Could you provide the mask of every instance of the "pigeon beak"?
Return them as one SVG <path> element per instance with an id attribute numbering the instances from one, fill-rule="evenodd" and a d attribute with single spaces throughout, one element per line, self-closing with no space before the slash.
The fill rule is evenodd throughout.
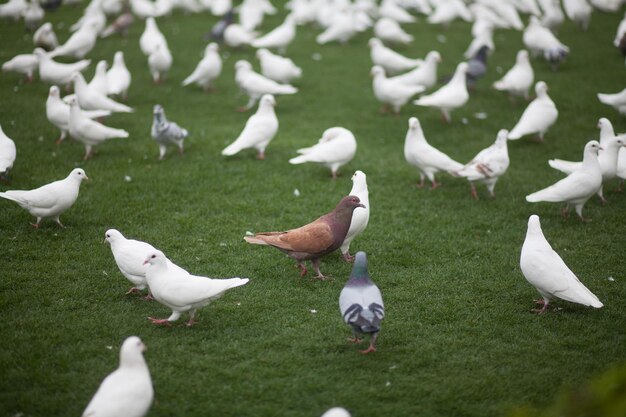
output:
<path id="1" fill-rule="evenodd" d="M 141 350 L 142 352 L 146 352 L 147 350 L 147 346 L 143 343 L 141 343 Z"/>
<path id="2" fill-rule="evenodd" d="M 85 180 L 89 180 L 89 179 L 85 174 Z"/>
<path id="3" fill-rule="evenodd" d="M 106 237 L 105 237 L 102 243 L 104 243 L 102 244 L 106 243 L 107 239 L 106 241 Z"/>
<path id="4" fill-rule="evenodd" d="M 365 208 L 367 207 L 363 204 L 361 202 L 357 207 Z"/>
<path id="5" fill-rule="evenodd" d="M 149 263 L 149 259 L 146 259 L 143 263 L 142 265 L 145 265 Z"/>

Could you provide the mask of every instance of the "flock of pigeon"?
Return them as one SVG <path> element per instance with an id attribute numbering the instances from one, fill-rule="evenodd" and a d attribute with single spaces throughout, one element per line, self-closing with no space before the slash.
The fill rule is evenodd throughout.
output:
<path id="1" fill-rule="evenodd" d="M 494 30 L 505 28 L 523 31 L 522 40 L 527 49 L 518 51 L 515 63 L 492 88 L 528 100 L 533 83 L 536 96 L 528 105 L 513 128 L 500 130 L 493 145 L 479 152 L 468 164 L 459 163 L 428 143 L 418 118 L 410 117 L 404 145 L 405 160 L 420 171 L 420 188 L 427 177 L 434 189 L 440 185 L 434 176 L 441 171 L 469 180 L 473 198 L 478 199 L 475 182 L 484 183 L 493 197 L 496 183 L 509 167 L 508 141 L 535 134 L 541 142 L 559 115 L 544 81 L 535 82 L 530 57 L 542 56 L 555 71 L 571 51 L 554 34 L 566 16 L 586 31 L 594 8 L 613 12 L 619 10 L 623 0 L 562 0 L 548 0 L 381 0 L 291 0 L 287 4 L 290 11 L 281 25 L 261 36 L 256 30 L 265 15 L 278 12 L 268 0 L 245 0 L 234 9 L 231 0 L 91 0 L 66 42 L 60 45 L 50 23 L 43 23 L 46 9 L 58 8 L 62 1 L 12 0 L 0 6 L 0 17 L 22 19 L 34 33 L 35 52 L 17 56 L 2 65 L 3 71 L 12 71 L 51 84 L 46 104 L 47 119 L 60 130 L 59 143 L 69 136 L 85 145 L 85 161 L 93 156 L 93 148 L 109 139 L 129 137 L 129 132 L 104 125 L 100 120 L 114 112 L 133 112 L 132 108 L 111 98 L 126 99 L 132 78 L 121 51 L 116 52 L 110 69 L 105 61 L 98 62 L 93 79 L 88 84 L 81 72 L 91 64 L 86 58 L 100 38 L 126 33 L 137 17 L 146 21 L 140 44 L 155 84 L 165 82 L 173 60 L 166 40 L 155 20 L 177 8 L 193 13 L 207 10 L 222 18 L 210 32 L 211 41 L 193 72 L 182 81 L 182 86 L 196 85 L 209 92 L 222 71 L 219 43 L 231 48 L 253 47 L 262 72 L 258 73 L 246 59 L 235 63 L 235 82 L 249 98 L 241 112 L 259 106 L 236 139 L 221 152 L 227 157 L 246 149 L 255 149 L 260 160 L 280 126 L 275 110 L 277 95 L 299 93 L 290 82 L 302 76 L 302 69 L 284 55 L 299 26 L 314 23 L 325 29 L 315 40 L 321 45 L 332 42 L 346 43 L 358 33 L 371 29 L 375 35 L 369 41 L 373 96 L 384 105 L 382 110 L 396 113 L 414 97 L 413 104 L 440 110 L 444 122 L 451 122 L 451 113 L 466 104 L 477 81 L 486 73 L 488 56 L 495 51 Z M 359 334 L 371 334 L 370 346 L 361 353 L 374 352 L 384 310 L 381 292 L 369 277 L 365 252 L 349 255 L 350 242 L 367 227 L 370 210 L 366 174 L 355 171 L 352 190 L 330 212 L 301 227 L 287 231 L 250 234 L 244 238 L 248 243 L 275 247 L 296 261 L 302 277 L 308 273 L 304 261 L 310 260 L 317 279 L 326 279 L 320 270 L 320 258 L 339 249 L 347 262 L 355 262 L 352 272 L 339 297 L 341 315 L 354 332 L 353 342 L 360 342 Z M 120 272 L 134 285 L 127 293 L 149 290 L 146 298 L 155 299 L 173 311 L 168 318 L 149 318 L 153 324 L 170 325 L 189 311 L 188 327 L 194 325 L 196 311 L 223 295 L 226 291 L 247 284 L 248 278 L 214 279 L 193 275 L 169 260 L 162 252 L 146 242 L 126 238 L 112 228 L 104 233 Z M 526 196 L 527 202 L 565 202 L 564 216 L 572 205 L 581 219 L 584 203 L 596 193 L 604 202 L 603 184 L 615 178 L 626 179 L 626 135 L 616 135 L 609 119 L 599 118 L 600 138 L 585 144 L 582 162 L 550 160 L 550 166 L 568 175 L 551 186 Z M 541 294 L 539 313 L 545 313 L 554 297 L 599 309 L 604 304 L 585 287 L 551 247 L 543 235 L 538 216 L 531 215 L 519 262 L 524 276 Z M 83 415 L 92 416 L 146 415 L 154 395 L 149 372 L 142 354 L 145 345 L 134 335 L 122 343 L 119 368 L 104 380 Z M 400 26 L 417 22 L 412 12 L 426 15 L 430 24 L 448 25 L 457 18 L 472 22 L 472 41 L 450 80 L 437 90 L 423 94 L 436 85 L 440 52 L 432 50 L 422 59 L 405 57 L 386 45 L 410 44 L 414 38 Z M 0 197 L 17 203 L 36 218 L 35 228 L 48 217 L 63 227 L 59 217 L 76 202 L 82 181 L 88 179 L 84 169 L 76 168 L 64 179 L 30 190 L 0 191 Z M 353 132 L 339 126 L 326 129 L 316 145 L 297 150 L 298 155 L 289 160 L 289 164 L 318 163 L 328 166 L 334 179 L 339 169 L 354 158 L 358 145 Z M 176 146 L 181 154 L 189 131 L 166 118 L 164 108 L 158 104 L 154 108 L 151 134 L 159 148 L 159 159 L 164 159 L 168 146 Z M 0 129 L 0 175 L 6 180 L 16 158 L 15 143 Z M 626 89 L 614 94 L 598 94 L 598 99 L 626 115 Z M 617 29 L 614 45 L 626 53 L 626 16 Z M 331 409 L 325 416 L 349 415 L 344 409 Z M 73 63 L 57 62 L 55 56 L 78 59 Z M 73 86 L 73 94 L 61 97 L 61 89 Z M 520 15 L 529 15 L 526 27 Z"/>

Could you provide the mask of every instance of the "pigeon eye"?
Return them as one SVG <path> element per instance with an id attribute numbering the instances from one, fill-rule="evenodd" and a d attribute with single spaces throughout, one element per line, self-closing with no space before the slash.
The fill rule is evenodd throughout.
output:
<path id="1" fill-rule="evenodd" d="M 156 258 L 156 255 L 153 254 L 151 257 L 152 259 Z"/>

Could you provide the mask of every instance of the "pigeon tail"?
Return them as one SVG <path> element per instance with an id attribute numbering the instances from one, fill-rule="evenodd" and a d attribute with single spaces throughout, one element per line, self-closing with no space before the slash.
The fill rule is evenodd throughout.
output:
<path id="1" fill-rule="evenodd" d="M 576 162 L 568 161 L 557 159 L 553 159 L 548 161 L 548 163 L 552 168 L 562 172 L 568 175 L 582 166 L 582 162 Z"/>
<path id="2" fill-rule="evenodd" d="M 303 154 L 303 155 L 298 156 L 290 159 L 289 162 L 291 164 L 295 164 L 293 165 L 305 163 L 310 161 L 307 154 Z"/>
<path id="3" fill-rule="evenodd" d="M 289 95 L 290 94 L 294 94 L 298 92 L 298 90 L 296 87 L 289 85 L 281 85 L 276 89 L 275 94 L 285 94 Z"/>
<path id="4" fill-rule="evenodd" d="M 251 244 L 265 245 L 269 245 L 269 243 L 268 243 L 264 240 L 255 236 L 245 236 L 244 239 L 247 242 Z"/>
<path id="5" fill-rule="evenodd" d="M 243 149 L 240 143 L 237 143 L 240 141 L 235 141 L 224 149 L 222 152 L 222 155 L 229 156 L 235 155 Z"/>

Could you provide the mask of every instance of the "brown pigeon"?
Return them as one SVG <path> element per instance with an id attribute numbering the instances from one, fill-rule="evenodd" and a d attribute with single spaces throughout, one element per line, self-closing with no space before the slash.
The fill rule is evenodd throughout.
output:
<path id="1" fill-rule="evenodd" d="M 323 279 L 327 278 L 319 271 L 320 258 L 334 251 L 342 245 L 350 226 L 354 209 L 358 207 L 365 207 L 357 196 L 350 195 L 343 198 L 338 204 L 333 211 L 302 227 L 282 232 L 274 232 L 258 233 L 253 236 L 245 236 L 244 238 L 248 243 L 273 246 L 285 253 L 290 257 L 296 260 L 301 272 L 301 278 L 308 272 L 303 261 L 311 260 L 313 268 L 318 275 L 314 278 Z"/>

